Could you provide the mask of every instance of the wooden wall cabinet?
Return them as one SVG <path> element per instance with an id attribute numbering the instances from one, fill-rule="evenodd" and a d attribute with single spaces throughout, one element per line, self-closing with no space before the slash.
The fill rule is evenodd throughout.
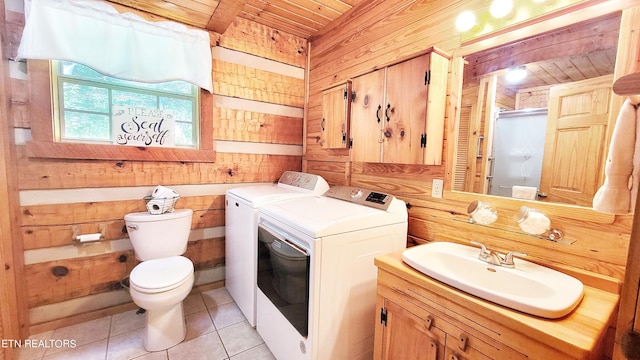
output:
<path id="1" fill-rule="evenodd" d="M 352 85 L 355 96 L 351 111 L 351 122 L 352 145 L 351 160 L 358 162 L 374 162 L 412 164 L 441 165 L 442 159 L 445 107 L 449 60 L 449 56 L 435 49 L 431 49 L 422 55 L 355 78 Z"/>
<path id="2" fill-rule="evenodd" d="M 351 87 L 351 81 L 347 81 L 346 83 L 323 91 L 322 102 L 321 139 L 322 148 L 327 149 L 347 148 L 348 144 L 347 140 L 349 137 L 349 121 L 351 109 L 352 92 Z"/>

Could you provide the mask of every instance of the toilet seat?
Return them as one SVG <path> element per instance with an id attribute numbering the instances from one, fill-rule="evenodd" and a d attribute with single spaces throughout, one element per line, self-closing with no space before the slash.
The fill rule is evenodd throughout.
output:
<path id="1" fill-rule="evenodd" d="M 140 263 L 131 271 L 129 279 L 131 287 L 141 292 L 148 293 L 157 293 L 171 290 L 178 287 L 189 279 L 194 270 L 193 264 L 188 258 L 181 256 L 174 256 L 170 257 L 148 260 Z"/>

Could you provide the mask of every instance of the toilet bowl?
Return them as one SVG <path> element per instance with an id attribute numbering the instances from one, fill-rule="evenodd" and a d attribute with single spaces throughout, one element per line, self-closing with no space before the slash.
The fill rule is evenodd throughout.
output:
<path id="1" fill-rule="evenodd" d="M 280 240 L 275 240 L 269 244 L 270 258 L 274 274 L 272 284 L 275 290 L 281 298 L 290 304 L 296 304 L 304 302 L 306 298 L 307 264 L 307 260 L 306 256 L 288 246 L 281 246 Z"/>
<path id="2" fill-rule="evenodd" d="M 186 250 L 191 223 L 192 209 L 182 209 L 169 214 L 155 215 L 141 212 L 124 215 L 127 229 L 137 259 L 142 261 L 129 274 L 130 294 L 134 303 L 146 311 L 146 326 L 144 340 L 144 346 L 147 351 L 158 351 L 167 349 L 183 341 L 186 335 L 186 330 L 183 307 L 183 301 L 190 292 L 194 283 L 194 267 L 192 261 L 182 255 Z"/>
<path id="3" fill-rule="evenodd" d="M 181 256 L 172 257 L 150 260 L 141 263 L 134 268 L 130 275 L 130 293 L 135 304 L 146 310 L 147 322 L 144 339 L 144 346 L 147 351 L 157 351 L 169 348 L 183 341 L 186 335 L 186 328 L 184 320 L 183 301 L 189 293 L 194 283 L 194 267 L 190 260 Z"/>

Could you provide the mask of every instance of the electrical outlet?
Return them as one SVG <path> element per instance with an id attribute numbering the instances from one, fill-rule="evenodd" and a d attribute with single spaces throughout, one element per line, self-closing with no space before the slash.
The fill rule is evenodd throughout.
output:
<path id="1" fill-rule="evenodd" d="M 443 187 L 444 183 L 443 179 L 433 179 L 432 188 L 432 197 L 437 198 L 442 198 L 443 194 Z"/>

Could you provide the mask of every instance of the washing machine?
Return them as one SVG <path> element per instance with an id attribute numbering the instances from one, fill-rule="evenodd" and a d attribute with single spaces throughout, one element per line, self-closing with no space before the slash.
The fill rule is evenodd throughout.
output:
<path id="1" fill-rule="evenodd" d="M 405 249 L 407 239 L 407 210 L 404 202 L 389 194 L 359 188 L 333 187 L 322 196 L 307 197 L 270 203 L 260 207 L 258 225 L 258 262 L 256 328 L 276 358 L 282 360 L 372 359 L 373 355 L 377 272 L 374 262 L 375 256 Z"/>
<path id="2" fill-rule="evenodd" d="M 285 171 L 277 183 L 244 186 L 230 189 L 226 191 L 225 220 L 225 286 L 251 325 L 255 326 L 257 254 L 257 231 L 258 207 L 264 204 L 289 199 L 319 195 L 325 193 L 329 188 L 328 182 L 320 176 L 312 174 L 292 171 Z"/>

